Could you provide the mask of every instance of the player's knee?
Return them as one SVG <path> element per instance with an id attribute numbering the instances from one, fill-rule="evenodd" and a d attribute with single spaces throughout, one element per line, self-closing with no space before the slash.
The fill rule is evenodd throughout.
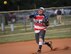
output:
<path id="1" fill-rule="evenodd" d="M 39 42 L 43 42 L 43 38 L 40 37 L 39 40 Z"/>

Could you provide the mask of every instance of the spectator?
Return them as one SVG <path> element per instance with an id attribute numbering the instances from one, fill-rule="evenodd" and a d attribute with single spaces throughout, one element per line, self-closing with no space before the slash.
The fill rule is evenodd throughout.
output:
<path id="1" fill-rule="evenodd" d="M 9 19 L 10 23 L 15 23 L 16 21 L 16 16 L 12 11 L 9 15 Z"/>
<path id="2" fill-rule="evenodd" d="M 61 17 L 62 19 L 62 11 L 59 9 L 55 11 L 55 14 L 58 16 L 56 16 L 58 24 L 61 24 L 62 22 Z"/>
<path id="3" fill-rule="evenodd" d="M 16 15 L 15 14 L 11 12 L 9 15 L 9 20 L 11 24 L 10 25 L 12 33 L 14 30 L 14 24 L 16 21 Z"/>

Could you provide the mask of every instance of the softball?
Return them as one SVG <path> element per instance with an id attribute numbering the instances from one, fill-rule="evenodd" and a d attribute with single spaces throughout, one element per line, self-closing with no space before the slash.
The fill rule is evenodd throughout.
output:
<path id="1" fill-rule="evenodd" d="M 4 4 L 7 4 L 7 1 L 4 1 Z"/>

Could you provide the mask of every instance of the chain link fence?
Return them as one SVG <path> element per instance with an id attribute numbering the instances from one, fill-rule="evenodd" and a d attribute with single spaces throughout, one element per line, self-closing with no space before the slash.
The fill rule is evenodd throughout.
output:
<path id="1" fill-rule="evenodd" d="M 27 32 L 25 31 L 29 32 L 27 31 L 33 31 L 33 21 L 28 18 L 28 16 L 32 14 L 36 11 L 38 10 L 36 9 L 32 9 L 34 10 L 24 10 L 14 11 L 0 12 L 0 34 L 6 34 L 9 33 L 7 34 L 12 33 Z M 48 27 L 58 26 L 62 25 L 66 25 L 70 24 L 71 26 L 71 7 L 59 7 L 57 8 L 45 8 L 45 14 L 48 15 L 50 23 L 50 26 Z M 62 24 L 57 24 L 56 19 L 55 10 L 57 9 L 61 9 L 63 13 L 62 16 Z"/>

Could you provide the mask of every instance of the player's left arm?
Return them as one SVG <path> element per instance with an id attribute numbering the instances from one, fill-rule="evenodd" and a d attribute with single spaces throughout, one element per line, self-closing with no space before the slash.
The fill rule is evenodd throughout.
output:
<path id="1" fill-rule="evenodd" d="M 47 16 L 46 15 L 43 21 L 45 25 L 45 26 L 49 26 L 49 20 Z"/>

